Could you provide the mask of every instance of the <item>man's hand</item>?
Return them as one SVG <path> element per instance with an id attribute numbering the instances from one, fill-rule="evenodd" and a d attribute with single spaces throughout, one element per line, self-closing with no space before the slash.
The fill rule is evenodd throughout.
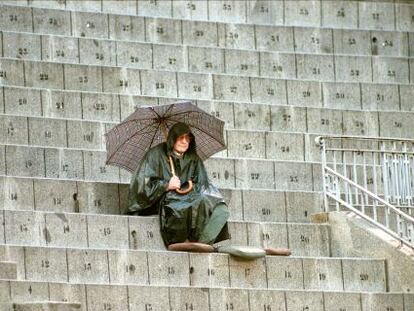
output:
<path id="1" fill-rule="evenodd" d="M 181 188 L 181 184 L 180 179 L 176 176 L 174 176 L 170 179 L 167 190 L 169 190 L 167 191 L 179 189 Z"/>

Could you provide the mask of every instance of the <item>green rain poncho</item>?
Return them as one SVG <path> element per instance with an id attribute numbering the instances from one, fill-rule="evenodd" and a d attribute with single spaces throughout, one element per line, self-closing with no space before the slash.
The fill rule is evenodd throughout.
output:
<path id="1" fill-rule="evenodd" d="M 227 223 L 229 213 L 220 191 L 210 183 L 203 163 L 195 151 L 195 139 L 188 126 L 183 123 L 177 123 L 171 129 L 168 135 L 167 141 L 152 148 L 148 151 L 131 180 L 129 195 L 129 202 L 128 213 L 138 215 L 151 215 L 158 214 L 160 218 L 160 224 L 161 234 L 166 246 L 187 240 L 212 244 L 229 238 Z M 168 161 L 168 155 L 172 156 L 174 162 L 176 174 L 180 179 L 183 186 L 188 180 L 192 180 L 194 185 L 191 192 L 185 195 L 179 194 L 174 191 L 167 191 L 168 184 L 172 174 Z M 184 134 L 188 134 L 192 137 L 189 148 L 182 158 L 176 157 L 172 150 L 174 144 L 177 138 Z"/>

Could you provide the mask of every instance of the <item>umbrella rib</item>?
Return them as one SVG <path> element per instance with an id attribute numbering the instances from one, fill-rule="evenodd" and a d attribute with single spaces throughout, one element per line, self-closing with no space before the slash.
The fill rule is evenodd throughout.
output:
<path id="1" fill-rule="evenodd" d="M 203 111 L 190 110 L 188 111 L 177 113 L 169 117 L 168 118 L 168 119 L 173 120 L 177 122 L 182 122 L 179 120 L 173 119 L 173 117 L 188 113 L 193 113 L 202 114 L 200 115 L 207 114 Z M 221 120 L 217 118 L 216 117 L 217 121 L 218 119 L 219 121 L 224 123 L 225 122 Z M 194 126 L 192 126 L 197 128 L 199 129 L 198 127 Z M 212 117 L 214 116 L 208 115 Z"/>
<path id="2" fill-rule="evenodd" d="M 174 104 L 171 104 L 167 109 L 164 114 L 164 116 L 171 110 L 172 110 L 173 107 L 177 105 Z"/>
<path id="3" fill-rule="evenodd" d="M 141 132 L 137 132 L 129 137 L 126 141 L 119 145 L 116 149 L 106 161 L 107 162 L 114 156 L 123 145 L 129 141 L 136 135 Z M 155 122 L 150 124 L 149 124 L 140 130 L 143 130 L 155 124 Z M 132 122 L 133 120 L 129 121 L 127 122 Z"/>
<path id="4" fill-rule="evenodd" d="M 163 116 L 162 116 L 153 108 L 155 107 L 150 107 L 151 111 L 157 115 L 158 119 L 162 119 L 165 117 L 163 117 L 164 116 L 174 107 L 172 106 L 176 106 L 174 104 L 170 104 L 166 111 L 163 114 Z M 159 105 L 158 107 L 160 107 Z"/>
<path id="5" fill-rule="evenodd" d="M 178 113 L 174 115 L 174 117 L 173 116 L 170 117 L 166 120 L 168 121 L 183 122 L 180 120 L 178 120 L 174 118 L 176 116 L 178 116 L 180 114 L 184 114 L 184 111 L 183 113 L 179 113 L 178 115 Z M 192 125 L 190 126 L 194 127 L 199 130 L 211 136 L 211 135 L 202 129 L 196 126 L 196 125 Z M 199 114 L 202 114 L 202 112 L 197 111 L 193 111 L 191 112 L 195 112 Z M 222 121 L 220 120 L 220 122 L 224 122 Z M 218 118 L 217 120 L 219 120 Z"/>
<path id="6" fill-rule="evenodd" d="M 220 141 L 215 138 L 215 137 L 211 135 L 203 129 L 194 125 L 190 125 L 193 127 L 199 130 L 204 133 L 213 138 L 220 143 Z M 181 122 L 173 118 L 170 118 L 168 119 L 176 122 Z M 221 144 L 224 146 L 225 146 L 225 144 Z"/>
<path id="7" fill-rule="evenodd" d="M 160 129 L 159 126 L 156 131 L 155 131 L 153 136 L 151 140 L 151 142 L 149 146 L 151 146 L 153 142 L 154 141 L 156 136 L 157 136 L 157 134 Z M 161 124 L 159 123 L 158 123 L 159 125 Z"/>
<path id="8" fill-rule="evenodd" d="M 176 119 L 183 115 L 187 114 L 191 117 L 192 114 L 204 115 L 214 118 L 214 117 L 196 107 L 197 106 L 192 107 L 191 102 L 189 107 L 183 105 L 179 111 L 175 113 L 170 111 L 178 105 L 174 104 L 169 105 L 164 113 L 160 114 L 153 107 L 149 107 L 153 116 L 149 116 L 142 119 L 136 118 L 131 120 L 127 120 L 120 124 L 126 126 L 131 122 L 139 123 L 147 120 L 151 122 L 131 135 L 121 144 L 115 149 L 106 161 L 106 163 L 110 162 L 124 145 L 130 142 L 133 138 L 139 135 L 147 135 L 146 141 L 148 142 L 149 134 L 153 134 L 150 140 L 149 146 L 151 147 L 158 135 L 161 123 L 165 121 L 166 126 L 171 121 L 175 123 L 183 121 Z M 221 136 L 218 140 L 215 136 L 210 134 L 210 132 L 194 124 L 190 126 L 199 131 L 208 137 L 207 140 L 214 139 L 212 140 L 224 147 L 226 146 L 224 142 L 220 141 Z M 142 133 L 150 127 L 154 127 L 157 129 Z M 221 123 L 224 123 L 221 119 L 215 119 Z M 119 134 L 115 135 L 115 139 L 119 139 Z M 213 125 L 214 130 L 218 127 Z M 223 137 L 223 132 L 219 134 Z M 123 164 L 121 167 L 127 168 Z M 165 140 L 168 138 L 164 136 Z M 221 126 L 223 130 L 223 125 L 221 125 Z M 141 141 L 141 138 L 137 141 Z M 108 133 L 104 134 L 107 136 Z"/>
<path id="9" fill-rule="evenodd" d="M 168 119 L 172 117 L 184 114 L 191 113 L 205 114 L 205 112 L 202 112 L 194 110 L 185 110 L 187 111 L 179 112 L 175 113 L 168 117 Z"/>
<path id="10" fill-rule="evenodd" d="M 123 125 L 133 122 L 138 122 L 136 121 L 141 122 L 147 120 L 153 120 L 155 121 L 151 124 L 149 126 L 155 123 L 159 119 L 155 118 L 148 118 L 144 119 L 139 119 L 125 120 L 118 124 L 117 126 Z M 109 133 L 105 133 L 106 136 Z M 158 113 L 157 116 L 159 117 Z M 144 129 L 147 127 L 142 128 Z"/>
<path id="11" fill-rule="evenodd" d="M 156 110 L 151 107 L 152 112 L 155 113 L 158 119 L 161 118 L 163 118 L 155 111 Z"/>
<path id="12" fill-rule="evenodd" d="M 162 117 L 157 113 L 153 107 L 150 107 L 152 112 L 155 113 L 158 118 L 154 119 L 154 122 L 148 125 L 141 129 L 140 128 L 141 131 L 155 124 L 160 124 L 159 119 L 162 119 Z M 106 161 L 106 162 L 110 161 L 117 151 L 127 142 L 131 140 L 135 135 L 139 133 L 138 131 L 137 133 L 136 133 L 128 138 L 124 143 L 119 146 L 118 147 Z M 159 129 L 159 126 L 158 126 L 153 137 L 152 136 L 151 145 L 155 139 L 157 133 Z M 123 125 L 127 124 L 131 122 L 136 122 L 136 120 L 127 120 L 129 121 L 122 122 Z M 173 103 L 167 110 L 166 113 L 170 110 L 171 110 L 174 105 Z"/>

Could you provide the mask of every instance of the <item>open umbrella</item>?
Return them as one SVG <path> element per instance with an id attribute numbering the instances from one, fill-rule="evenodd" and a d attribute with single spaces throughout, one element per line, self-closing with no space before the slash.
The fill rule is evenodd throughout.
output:
<path id="1" fill-rule="evenodd" d="M 106 133 L 106 145 L 107 155 L 106 164 L 118 166 L 123 168 L 131 172 L 135 171 L 150 148 L 159 144 L 166 140 L 168 131 L 175 123 L 180 122 L 186 123 L 190 128 L 195 137 L 197 149 L 197 153 L 203 161 L 212 155 L 226 148 L 223 135 L 224 125 L 223 121 L 198 108 L 190 102 L 180 102 L 173 104 L 138 108 L 122 122 Z M 174 167 L 170 158 L 170 164 L 174 176 L 175 174 Z"/>

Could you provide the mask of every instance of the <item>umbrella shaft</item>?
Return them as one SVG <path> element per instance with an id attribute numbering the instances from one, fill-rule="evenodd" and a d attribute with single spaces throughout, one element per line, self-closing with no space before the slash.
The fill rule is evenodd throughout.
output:
<path id="1" fill-rule="evenodd" d="M 169 154 L 168 158 L 169 156 L 169 161 L 171 169 L 173 176 L 176 176 L 174 165 L 173 161 L 171 156 Z"/>
<path id="2" fill-rule="evenodd" d="M 160 128 L 164 135 L 165 139 L 166 141 L 168 137 L 168 135 L 167 130 L 165 125 L 162 121 L 160 124 Z M 170 166 L 173 176 L 176 176 L 174 165 L 173 161 L 171 156 L 170 155 L 168 156 L 169 160 Z"/>

